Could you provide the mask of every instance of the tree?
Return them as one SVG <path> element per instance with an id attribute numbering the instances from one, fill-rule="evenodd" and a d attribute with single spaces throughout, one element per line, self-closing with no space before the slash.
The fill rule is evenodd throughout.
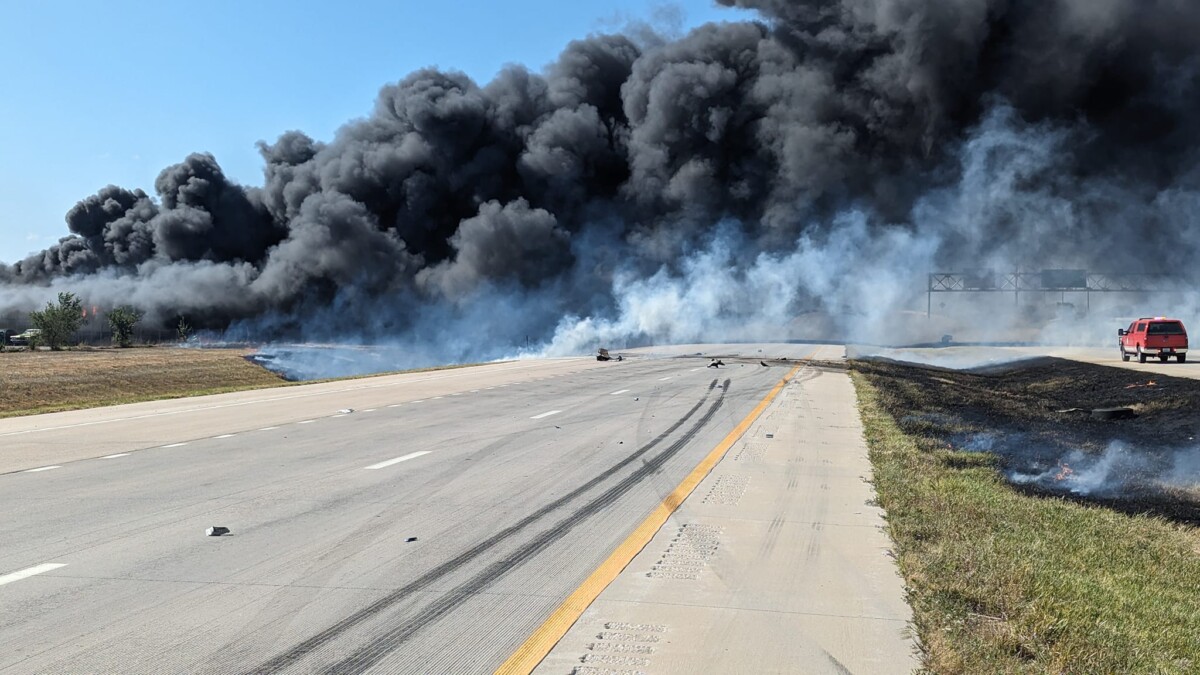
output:
<path id="1" fill-rule="evenodd" d="M 64 292 L 58 294 L 58 304 L 48 303 L 44 310 L 31 312 L 30 317 L 35 328 L 40 329 L 39 341 L 44 343 L 54 350 L 60 350 L 73 336 L 81 326 L 83 319 L 82 301 L 72 293 Z"/>
<path id="2" fill-rule="evenodd" d="M 121 306 L 109 311 L 106 315 L 112 334 L 112 343 L 119 347 L 126 348 L 132 346 L 133 329 L 143 316 L 143 312 L 128 306 Z"/>

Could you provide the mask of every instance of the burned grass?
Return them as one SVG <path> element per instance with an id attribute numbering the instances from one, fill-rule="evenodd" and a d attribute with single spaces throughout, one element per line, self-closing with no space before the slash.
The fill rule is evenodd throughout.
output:
<path id="1" fill-rule="evenodd" d="M 192 396 L 282 385 L 284 381 L 278 376 L 246 360 L 249 350 L 229 349 L 185 349 L 166 347 L 76 350 L 62 352 L 28 351 L 0 353 L 0 417 L 7 417 L 169 398 Z"/>
<path id="2" fill-rule="evenodd" d="M 1179 452 L 1193 448 L 1200 382 L 1064 361 L 1044 361 L 979 374 L 885 363 L 855 362 L 853 368 L 879 495 L 906 582 L 928 669 L 940 673 L 1011 672 L 1196 672 L 1200 664 L 1200 532 L 1193 490 L 1163 482 Z M 1115 454 L 1126 459 L 1103 477 L 1111 486 L 1074 481 L 1090 459 L 1102 460 Z M 1134 420 L 1100 421 L 1082 413 L 1057 411 L 1132 405 L 1140 412 Z M 1063 465 L 1070 456 L 1081 469 Z M 1044 480 L 1014 480 L 1032 475 Z"/>

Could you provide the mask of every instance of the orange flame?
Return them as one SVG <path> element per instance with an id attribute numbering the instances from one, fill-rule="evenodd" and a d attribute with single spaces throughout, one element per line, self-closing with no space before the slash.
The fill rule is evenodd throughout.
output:
<path id="1" fill-rule="evenodd" d="M 1064 480 L 1070 476 L 1074 473 L 1068 464 L 1064 462 L 1060 464 L 1059 471 L 1055 476 L 1055 481 L 1060 481 Z"/>

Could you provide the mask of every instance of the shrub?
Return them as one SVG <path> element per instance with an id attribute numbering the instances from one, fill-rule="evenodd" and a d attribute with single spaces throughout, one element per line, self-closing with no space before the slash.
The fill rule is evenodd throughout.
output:
<path id="1" fill-rule="evenodd" d="M 83 320 L 82 301 L 72 293 L 58 293 L 58 304 L 48 303 L 44 310 L 31 312 L 30 317 L 35 327 L 42 330 L 36 342 L 44 343 L 54 350 L 61 350 L 79 329 Z M 30 348 L 36 348 L 35 339 L 30 339 Z"/>
<path id="2" fill-rule="evenodd" d="M 126 348 L 132 345 L 133 329 L 143 316 L 141 311 L 128 306 L 121 306 L 109 311 L 106 315 L 112 334 L 112 344 L 122 348 Z"/>

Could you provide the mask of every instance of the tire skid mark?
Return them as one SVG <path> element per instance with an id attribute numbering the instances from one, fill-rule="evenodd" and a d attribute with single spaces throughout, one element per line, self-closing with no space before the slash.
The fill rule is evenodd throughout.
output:
<path id="1" fill-rule="evenodd" d="M 326 673 L 358 673 L 379 662 L 414 634 L 453 611 L 480 591 L 531 559 L 573 530 L 578 525 L 614 502 L 647 478 L 652 476 L 706 426 L 722 406 L 731 382 L 726 378 L 716 399 L 705 413 L 680 437 L 655 457 L 642 463 L 635 471 L 511 554 L 489 565 L 483 570 L 388 631 L 384 636 L 326 669 Z M 255 675 L 273 673 L 292 666 L 357 626 L 371 619 L 466 565 L 553 512 L 565 506 L 600 485 L 656 447 L 682 427 L 702 408 L 719 383 L 715 378 L 697 403 L 667 429 L 601 474 L 436 568 L 247 672 Z"/>

